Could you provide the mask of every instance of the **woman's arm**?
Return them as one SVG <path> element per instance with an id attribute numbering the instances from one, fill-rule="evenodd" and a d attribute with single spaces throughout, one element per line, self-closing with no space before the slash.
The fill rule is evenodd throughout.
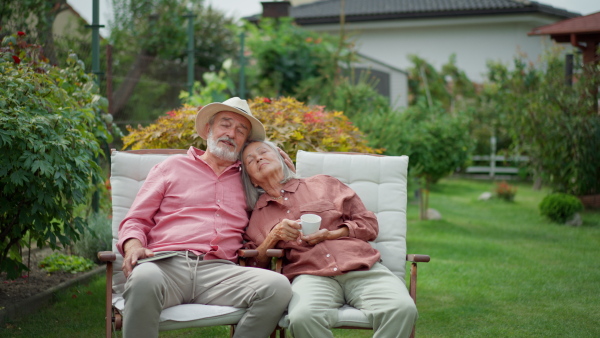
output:
<path id="1" fill-rule="evenodd" d="M 349 228 L 345 224 L 334 230 L 322 229 L 310 235 L 306 236 L 301 236 L 300 239 L 306 242 L 310 245 L 315 245 L 326 240 L 335 240 L 342 237 L 348 237 L 349 233 Z"/>
<path id="2" fill-rule="evenodd" d="M 274 226 L 265 239 L 256 249 L 258 251 L 258 255 L 255 259 L 257 267 L 268 268 L 271 258 L 266 255 L 267 250 L 275 247 L 280 240 L 288 241 L 299 239 L 301 225 L 296 221 L 285 219 L 283 221 Z"/>

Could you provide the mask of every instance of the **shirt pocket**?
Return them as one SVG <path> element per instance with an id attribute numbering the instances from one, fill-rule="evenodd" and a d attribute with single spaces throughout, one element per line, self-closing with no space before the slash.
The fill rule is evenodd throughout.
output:
<path id="1" fill-rule="evenodd" d="M 326 228 L 330 230 L 334 230 L 344 222 L 341 218 L 342 213 L 337 210 L 333 202 L 329 200 L 316 200 L 300 205 L 300 214 L 318 214 L 321 218 L 321 228 Z"/>
<path id="2" fill-rule="evenodd" d="M 299 209 L 302 214 L 307 213 L 319 213 L 328 211 L 333 210 L 335 210 L 335 206 L 334 203 L 328 200 L 316 200 L 318 201 L 313 201 L 300 205 Z"/>

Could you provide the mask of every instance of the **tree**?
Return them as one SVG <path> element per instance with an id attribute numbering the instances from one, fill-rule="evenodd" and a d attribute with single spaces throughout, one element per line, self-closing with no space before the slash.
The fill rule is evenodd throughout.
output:
<path id="1" fill-rule="evenodd" d="M 375 114 L 368 116 L 363 116 L 357 123 L 368 138 L 370 146 L 385 148 L 385 155 L 408 155 L 410 159 L 409 173 L 418 179 L 419 183 L 421 214 L 421 219 L 426 219 L 426 212 L 428 208 L 428 196 L 430 187 L 444 177 L 449 175 L 466 162 L 471 152 L 472 144 L 468 128 L 468 114 L 461 112 L 450 113 L 443 107 L 441 102 L 433 101 L 433 106 L 431 108 L 424 98 L 401 113 L 391 111 L 385 114 Z"/>
<path id="2" fill-rule="evenodd" d="M 250 76 L 251 85 L 254 89 L 253 95 L 263 95 L 271 97 L 284 96 L 292 96 L 302 101 L 325 105 L 331 108 L 344 93 L 337 91 L 339 86 L 346 86 L 346 91 L 355 84 L 350 76 L 344 76 L 344 70 L 350 71 L 352 62 L 356 60 L 356 55 L 350 42 L 328 34 L 314 32 L 295 25 L 291 18 L 280 18 L 276 20 L 271 18 L 262 18 L 258 27 L 249 25 L 245 28 L 249 31 L 248 45 L 251 55 L 251 63 L 256 65 Z"/>
<path id="3" fill-rule="evenodd" d="M 43 55 L 40 46 L 26 44 L 24 31 L 3 38 L 0 50 L 0 151 L 0 253 L 0 271 L 5 272 L 9 278 L 16 278 L 25 267 L 21 262 L 19 248 L 26 244 L 25 240 L 34 241 L 40 247 L 48 245 L 55 250 L 60 244 L 64 246 L 76 241 L 87 226 L 77 212 L 77 207 L 88 205 L 90 193 L 95 187 L 91 183 L 93 178 L 100 182 L 101 169 L 94 160 L 101 152 L 101 143 L 112 141 L 101 110 L 106 107 L 106 99 L 100 97 L 92 76 L 85 73 L 84 65 L 74 54 L 69 57 L 65 69 L 51 66 Z"/>
<path id="4" fill-rule="evenodd" d="M 187 61 L 187 15 L 190 11 L 194 16 L 195 64 L 201 70 L 218 70 L 225 59 L 233 56 L 237 47 L 234 31 L 229 28 L 234 23 L 221 13 L 203 5 L 203 1 L 195 2 L 189 11 L 186 6 L 187 0 L 113 0 L 115 19 L 111 26 L 111 42 L 114 47 L 115 74 L 124 74 L 112 96 L 114 100 L 112 112 L 116 119 L 121 120 L 134 115 L 139 111 L 150 118 L 156 117 L 147 112 L 154 107 L 161 107 L 158 97 L 160 101 L 168 101 L 170 107 L 178 106 L 179 88 L 175 88 L 169 83 L 157 90 L 156 82 L 164 81 L 174 70 L 174 66 L 184 69 Z M 147 93 L 139 93 L 137 99 L 132 99 L 136 86 L 144 76 L 153 82 Z M 185 83 L 185 77 L 173 80 L 181 83 Z M 163 111 L 159 108 L 157 112 Z"/>
<path id="5" fill-rule="evenodd" d="M 598 98 L 592 89 L 600 86 L 600 64 L 596 64 L 578 67 L 579 71 L 572 86 L 567 85 L 564 76 L 564 60 L 556 50 L 546 55 L 542 64 L 529 64 L 519 57 L 514 59 L 514 70 L 510 71 L 500 64 L 492 68 L 490 78 L 493 84 L 498 87 L 497 100 L 503 103 L 515 147 L 530 157 L 530 166 L 541 178 L 543 182 L 551 187 L 554 191 L 576 195 L 596 194 L 600 192 L 600 114 L 594 110 L 594 103 Z"/>

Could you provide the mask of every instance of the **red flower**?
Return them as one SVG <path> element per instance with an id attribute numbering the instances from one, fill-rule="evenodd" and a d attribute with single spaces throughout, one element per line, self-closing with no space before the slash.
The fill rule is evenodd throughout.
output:
<path id="1" fill-rule="evenodd" d="M 18 56 L 14 55 L 12 57 L 14 61 L 16 64 L 20 64 L 21 60 Z"/>
<path id="2" fill-rule="evenodd" d="M 177 114 L 173 111 L 168 111 L 170 112 L 166 112 L 166 116 L 167 115 L 171 117 L 175 117 L 176 115 Z"/>
<path id="3" fill-rule="evenodd" d="M 17 33 L 18 36 L 24 36 L 27 34 L 25 32 L 19 31 Z"/>
<path id="4" fill-rule="evenodd" d="M 272 101 L 268 98 L 263 98 L 263 102 L 266 103 L 271 103 Z"/>

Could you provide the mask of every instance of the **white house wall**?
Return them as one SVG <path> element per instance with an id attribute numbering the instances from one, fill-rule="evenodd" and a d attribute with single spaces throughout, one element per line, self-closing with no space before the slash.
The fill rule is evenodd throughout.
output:
<path id="1" fill-rule="evenodd" d="M 360 53 L 401 69 L 409 69 L 412 65 L 407 56 L 413 53 L 424 59 L 438 69 L 447 62 L 452 54 L 456 55 L 457 66 L 473 81 L 480 82 L 485 79 L 486 63 L 490 60 L 512 65 L 513 58 L 519 53 L 524 53 L 530 61 L 537 61 L 546 46 L 551 43 L 547 37 L 531 36 L 526 35 L 534 28 L 557 21 L 541 15 L 529 15 L 493 16 L 487 17 L 419 19 L 357 23 L 347 23 L 345 29 L 355 42 Z M 312 30 L 339 34 L 339 25 L 310 25 L 305 27 Z"/>

